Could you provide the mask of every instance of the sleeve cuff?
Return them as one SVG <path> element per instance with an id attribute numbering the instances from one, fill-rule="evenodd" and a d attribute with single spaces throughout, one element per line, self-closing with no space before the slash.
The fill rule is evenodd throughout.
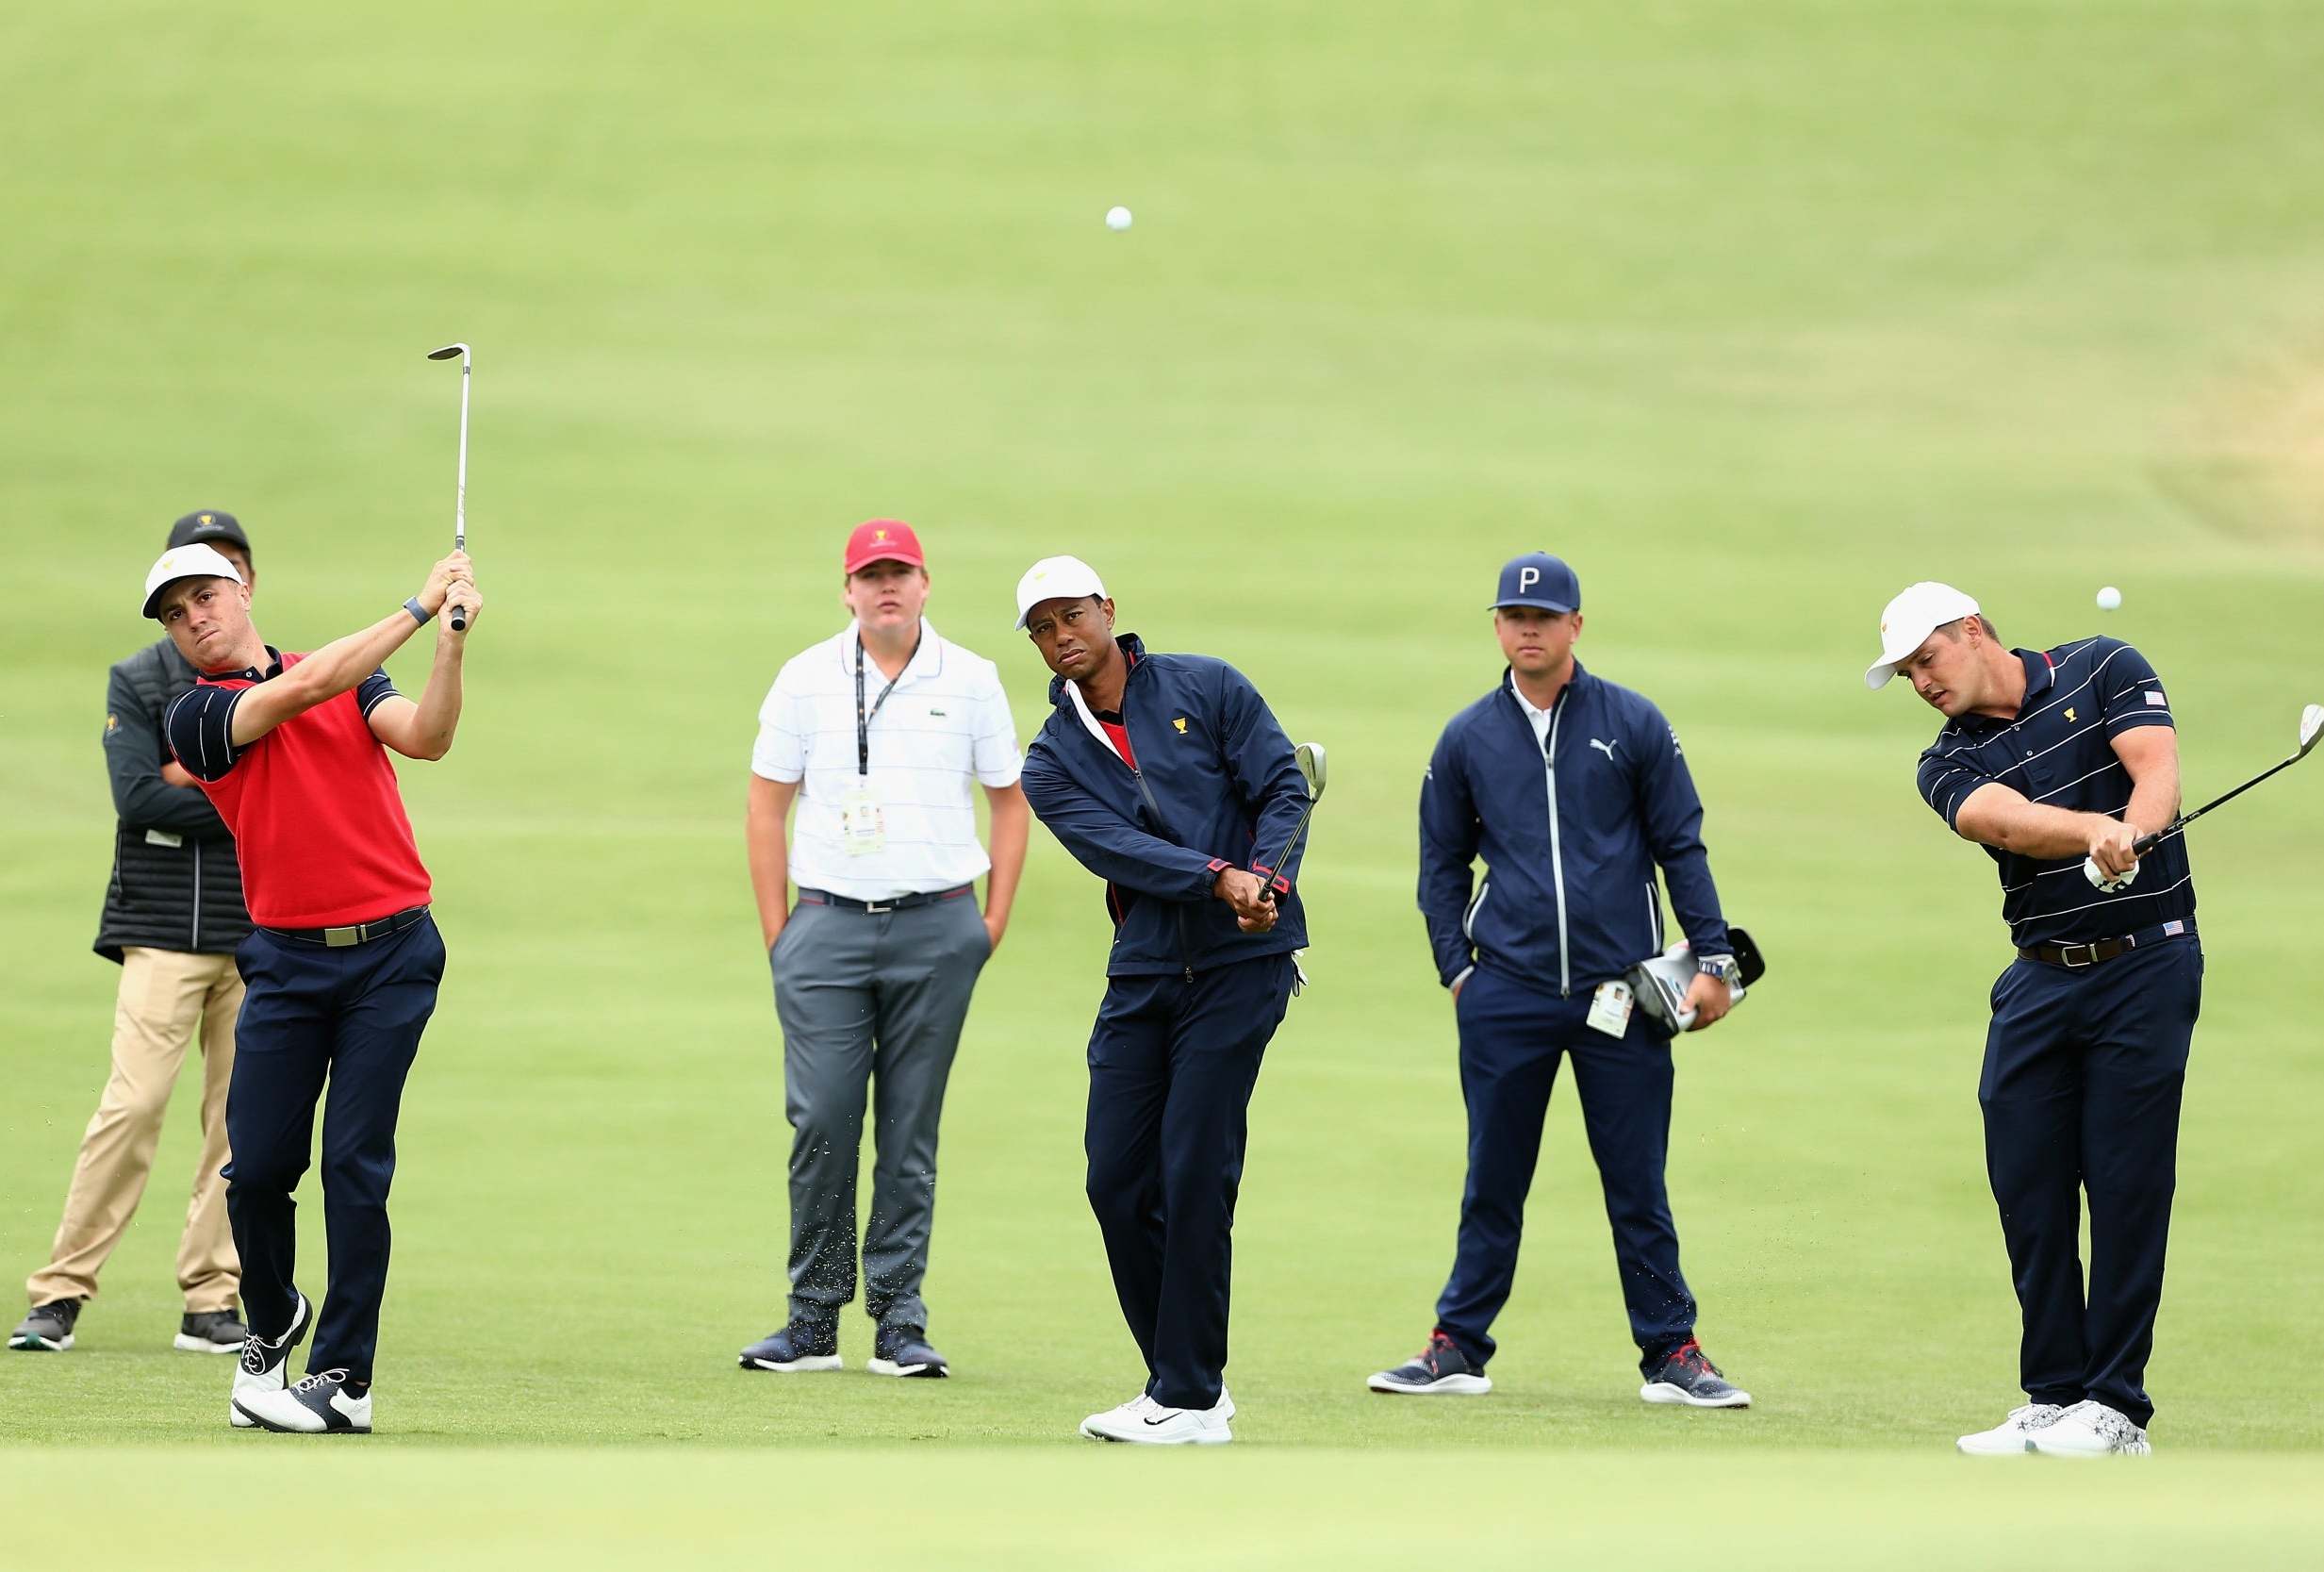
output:
<path id="1" fill-rule="evenodd" d="M 1291 893 L 1292 887 L 1291 882 L 1265 866 L 1255 862 L 1251 866 L 1251 871 L 1261 877 L 1275 893 L 1284 895 Z"/>
<path id="2" fill-rule="evenodd" d="M 1448 991 L 1459 988 L 1475 971 L 1475 968 L 1473 964 L 1464 968 L 1443 985 Z"/>

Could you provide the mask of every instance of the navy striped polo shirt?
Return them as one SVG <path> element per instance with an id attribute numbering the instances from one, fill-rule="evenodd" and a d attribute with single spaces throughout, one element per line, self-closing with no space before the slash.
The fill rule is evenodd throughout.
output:
<path id="1" fill-rule="evenodd" d="M 1952 720 L 1919 759 L 1919 786 L 1926 802 L 1953 827 L 1961 803 L 1984 784 L 1998 782 L 2047 806 L 2119 818 L 2131 800 L 2134 783 L 2110 745 L 2114 737 L 2137 726 L 2175 726 L 2166 690 L 2151 666 L 2135 648 L 2117 639 L 2094 637 L 2043 653 L 2014 651 L 2026 667 L 2026 692 L 2014 721 L 1970 713 Z M 2111 895 L 2094 888 L 2083 872 L 2084 858 L 2037 859 L 1986 847 L 1998 866 L 2005 917 L 2017 946 L 2090 943 L 2194 916 L 2196 901 L 2184 834 L 2167 836 L 2141 860 L 2135 881 Z"/>

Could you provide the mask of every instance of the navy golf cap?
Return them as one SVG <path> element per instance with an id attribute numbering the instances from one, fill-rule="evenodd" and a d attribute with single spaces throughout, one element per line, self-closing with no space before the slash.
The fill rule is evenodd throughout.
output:
<path id="1" fill-rule="evenodd" d="M 251 544 L 241 525 L 232 514 L 217 509 L 204 509 L 182 517 L 172 526 L 166 545 L 171 548 L 195 544 L 215 545 L 221 541 L 236 545 L 247 554 L 251 550 Z"/>
<path id="2" fill-rule="evenodd" d="M 1500 571 L 1498 594 L 1492 609 L 1525 606 L 1562 613 L 1575 611 L 1581 606 L 1578 581 L 1572 569 L 1560 559 L 1546 553 L 1533 552 L 1511 559 Z"/>

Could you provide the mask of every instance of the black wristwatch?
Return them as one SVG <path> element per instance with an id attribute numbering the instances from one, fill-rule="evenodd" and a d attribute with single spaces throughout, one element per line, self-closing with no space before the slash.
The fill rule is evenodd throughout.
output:
<path id="1" fill-rule="evenodd" d="M 1739 965 L 1733 954 L 1704 954 L 1697 958 L 1697 968 L 1700 973 L 1715 977 L 1732 986 L 1739 981 Z"/>

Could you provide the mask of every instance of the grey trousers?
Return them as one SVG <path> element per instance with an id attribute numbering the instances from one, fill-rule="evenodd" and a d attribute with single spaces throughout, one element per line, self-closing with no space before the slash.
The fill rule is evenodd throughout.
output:
<path id="1" fill-rule="evenodd" d="M 856 1284 L 856 1194 L 866 1093 L 875 1117 L 873 1192 L 861 1247 L 866 1309 L 882 1327 L 927 1328 L 927 1309 L 921 1298 L 932 1216 L 938 1129 L 944 1094 L 977 977 L 990 953 L 989 938 L 973 895 L 882 915 L 803 902 L 796 905 L 769 955 L 783 1041 L 786 1114 L 795 1133 L 789 1165 L 791 1319 L 829 1326 L 854 1296 Z"/>

